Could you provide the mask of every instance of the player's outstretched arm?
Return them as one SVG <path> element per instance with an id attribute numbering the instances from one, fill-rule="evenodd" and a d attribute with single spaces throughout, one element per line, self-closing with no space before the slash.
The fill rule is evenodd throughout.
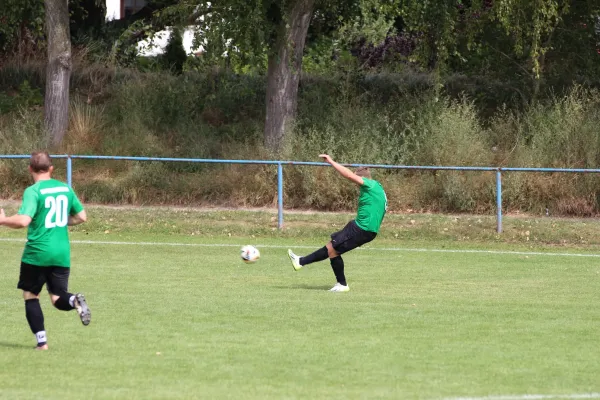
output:
<path id="1" fill-rule="evenodd" d="M 342 176 L 359 185 L 363 185 L 364 181 L 362 177 L 357 175 L 352 171 L 346 167 L 332 160 L 330 156 L 326 154 L 320 154 L 319 157 L 323 158 L 325 162 L 326 162 L 333 166 Z"/>
<path id="2" fill-rule="evenodd" d="M 5 226 L 16 229 L 23 228 L 27 227 L 31 222 L 31 217 L 24 215 L 20 215 L 18 214 L 10 217 L 6 217 L 4 210 L 0 208 L 0 226 Z"/>
<path id="3" fill-rule="evenodd" d="M 83 210 L 75 215 L 69 216 L 68 223 L 68 225 L 71 226 L 78 225 L 87 221 L 87 215 L 85 210 Z"/>

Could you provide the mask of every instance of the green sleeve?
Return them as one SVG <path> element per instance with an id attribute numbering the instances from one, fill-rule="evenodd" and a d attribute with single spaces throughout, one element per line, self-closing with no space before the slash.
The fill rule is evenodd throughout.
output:
<path id="1" fill-rule="evenodd" d="M 20 215 L 24 215 L 28 216 L 32 218 L 34 217 L 37 211 L 38 201 L 38 194 L 31 186 L 25 190 L 23 195 L 22 204 L 17 214 Z"/>
<path id="2" fill-rule="evenodd" d="M 367 178 L 363 178 L 363 183 L 362 187 L 363 187 L 368 190 L 369 189 L 373 188 L 375 185 L 375 181 L 371 179 Z"/>
<path id="3" fill-rule="evenodd" d="M 84 210 L 84 208 L 82 204 L 74 192 L 73 193 L 73 197 L 70 211 L 70 215 L 75 215 Z"/>

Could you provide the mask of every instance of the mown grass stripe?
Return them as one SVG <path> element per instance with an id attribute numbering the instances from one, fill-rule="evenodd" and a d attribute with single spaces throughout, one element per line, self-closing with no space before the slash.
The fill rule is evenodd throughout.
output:
<path id="1" fill-rule="evenodd" d="M 551 394 L 547 395 L 539 394 L 513 395 L 497 395 L 478 397 L 456 397 L 446 398 L 442 400 L 535 400 L 558 399 L 596 399 L 600 398 L 600 393 L 582 393 L 580 394 Z"/>
<path id="2" fill-rule="evenodd" d="M 462 249 L 448 249 L 388 247 L 381 248 L 377 247 L 362 247 L 357 250 L 368 251 L 384 251 L 407 252 L 455 253 L 487 254 L 502 255 L 548 256 L 571 257 L 584 257 L 599 258 L 600 254 L 572 253 L 538 252 L 516 251 L 486 250 Z M 217 243 L 213 244 L 199 243 L 159 242 L 141 242 L 117 241 L 71 240 L 71 243 L 78 244 L 118 245 L 131 246 L 162 246 L 185 247 L 240 247 L 244 244 L 231 244 Z M 268 248 L 314 249 L 316 246 L 308 246 L 298 245 L 290 246 L 263 244 L 256 244 L 255 247 Z M 24 239 L 0 238 L 0 241 L 7 242 L 18 242 L 25 243 Z"/>

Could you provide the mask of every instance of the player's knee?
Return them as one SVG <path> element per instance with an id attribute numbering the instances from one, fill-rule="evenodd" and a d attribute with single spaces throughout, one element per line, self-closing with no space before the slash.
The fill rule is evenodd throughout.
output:
<path id="1" fill-rule="evenodd" d="M 37 295 L 31 292 L 25 291 L 23 291 L 23 296 L 24 300 L 40 299 L 39 298 L 39 294 L 37 294 Z"/>
<path id="2" fill-rule="evenodd" d="M 57 307 L 56 304 L 56 303 L 61 296 L 61 294 L 59 294 L 49 293 L 51 302 L 53 306 Z"/>
<path id="3" fill-rule="evenodd" d="M 336 252 L 331 243 L 328 243 L 326 247 L 328 252 L 328 257 L 330 258 L 334 258 L 338 256 L 339 254 Z"/>

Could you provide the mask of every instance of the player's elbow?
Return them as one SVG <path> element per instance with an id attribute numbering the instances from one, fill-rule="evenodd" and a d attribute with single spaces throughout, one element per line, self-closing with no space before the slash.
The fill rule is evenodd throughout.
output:
<path id="1" fill-rule="evenodd" d="M 18 228 L 27 228 L 31 222 L 31 218 L 26 216 L 20 216 L 15 222 L 15 227 Z"/>
<path id="2" fill-rule="evenodd" d="M 82 223 L 86 222 L 87 220 L 87 215 L 85 211 L 82 211 L 77 215 L 81 222 Z"/>

